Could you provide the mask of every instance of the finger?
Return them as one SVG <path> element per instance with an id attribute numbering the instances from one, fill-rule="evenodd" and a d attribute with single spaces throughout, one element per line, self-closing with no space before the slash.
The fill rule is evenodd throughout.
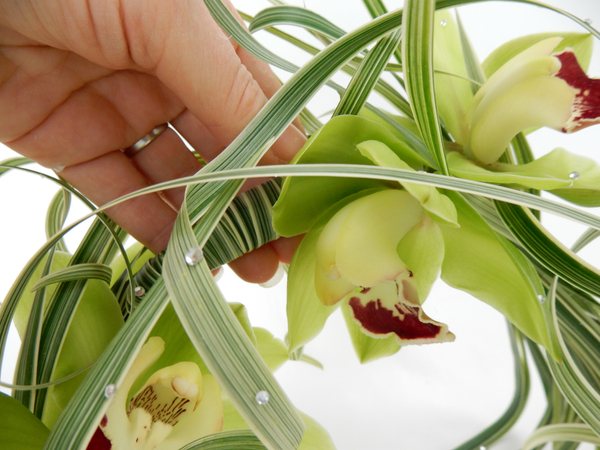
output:
<path id="1" fill-rule="evenodd" d="M 255 283 L 264 283 L 270 280 L 275 274 L 279 266 L 279 261 L 278 256 L 274 249 L 269 245 L 265 245 L 243 255 L 239 258 L 229 263 L 229 265 L 236 274 L 244 281 Z"/>
<path id="2" fill-rule="evenodd" d="M 30 131 L 18 138 L 7 143 L 14 150 L 49 168 L 66 167 L 79 164 L 96 158 L 120 148 L 127 148 L 157 125 L 163 123 L 180 114 L 183 108 L 182 103 L 153 76 L 133 72 L 117 72 L 90 82 L 83 87 L 51 78 L 56 84 L 62 84 L 63 100 L 57 95 L 55 105 L 46 105 L 44 119 L 39 123 L 31 125 Z M 34 101 L 43 101 L 44 95 L 37 95 Z M 36 111 L 38 104 L 34 103 L 28 107 Z"/>
<path id="3" fill-rule="evenodd" d="M 289 238 L 280 238 L 276 240 L 269 243 L 276 253 L 278 258 L 281 262 L 286 264 L 290 264 L 294 254 L 296 250 L 303 238 L 304 234 L 296 236 Z"/>
<path id="4" fill-rule="evenodd" d="M 87 193 L 88 198 L 98 205 L 102 205 L 123 195 L 148 186 L 147 180 L 123 153 L 119 151 L 114 151 L 93 160 L 77 165 L 65 168 L 60 175 L 75 186 Z M 107 214 L 114 219 L 154 253 L 158 253 L 165 249 L 176 217 L 176 212 L 156 194 L 148 194 L 120 204 L 107 210 Z"/>

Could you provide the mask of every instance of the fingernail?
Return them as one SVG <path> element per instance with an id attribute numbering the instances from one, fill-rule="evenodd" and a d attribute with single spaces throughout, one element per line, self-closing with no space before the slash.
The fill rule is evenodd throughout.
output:
<path id="1" fill-rule="evenodd" d="M 276 272 L 273 277 L 269 280 L 263 283 L 258 284 L 264 288 L 269 288 L 273 287 L 279 283 L 282 280 L 285 273 L 286 272 L 284 266 L 280 263 L 278 268 Z"/>

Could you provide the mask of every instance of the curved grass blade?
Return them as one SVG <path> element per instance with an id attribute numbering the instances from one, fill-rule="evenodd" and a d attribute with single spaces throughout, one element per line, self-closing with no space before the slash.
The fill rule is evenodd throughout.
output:
<path id="1" fill-rule="evenodd" d="M 184 203 L 178 215 L 164 259 L 163 276 L 174 307 L 188 335 L 214 377 L 245 420 L 268 449 L 297 449 L 301 441 L 304 430 L 304 423 L 285 394 L 277 383 L 228 305 L 222 297 L 210 271 L 205 262 L 189 264 L 184 257 L 189 250 L 200 246 L 189 222 L 186 203 Z M 259 405 L 255 399 L 256 394 L 263 390 L 267 391 L 270 399 L 266 405 Z"/>
<path id="2" fill-rule="evenodd" d="M 397 48 L 400 42 L 402 35 L 400 29 L 383 38 L 370 50 L 353 76 L 342 98 L 333 114 L 335 116 L 345 114 L 350 114 L 357 115 L 363 107 L 392 54 Z"/>
<path id="3" fill-rule="evenodd" d="M 249 430 L 233 430 L 229 431 L 224 431 L 201 438 L 181 448 L 180 450 L 261 450 L 266 450 L 266 448 L 256 436 Z"/>
<path id="4" fill-rule="evenodd" d="M 580 371 L 577 366 L 565 344 L 560 331 L 556 314 L 555 294 L 558 278 L 554 278 L 553 286 L 549 292 L 549 297 L 552 312 L 555 331 L 559 337 L 559 341 L 563 354 L 563 363 L 558 363 L 551 358 L 548 358 L 548 365 L 559 388 L 571 406 L 596 435 L 600 437 L 600 394 L 593 388 Z"/>
<path id="5" fill-rule="evenodd" d="M 555 425 L 550 425 L 537 429 L 528 439 L 523 445 L 522 450 L 532 450 L 538 446 L 548 442 L 567 441 L 574 441 L 578 443 L 590 443 L 600 446 L 600 438 L 587 426 L 583 424 L 557 424 Z"/>
<path id="6" fill-rule="evenodd" d="M 426 145 L 436 162 L 440 172 L 445 175 L 449 175 L 449 169 L 447 163 L 435 98 L 433 59 L 433 42 L 434 16 L 436 4 L 435 0 L 407 0 L 405 4 L 405 12 L 403 16 L 403 26 L 404 36 L 402 42 L 403 68 L 406 87 L 414 117 L 423 139 Z"/>
<path id="7" fill-rule="evenodd" d="M 263 10 L 256 15 L 249 26 L 249 31 L 253 33 L 261 29 L 272 26 L 275 23 L 280 24 L 295 25 L 321 33 L 335 40 L 346 34 L 346 32 L 318 14 L 303 8 L 291 6 L 274 6 Z"/>
<path id="8" fill-rule="evenodd" d="M 524 336 L 513 326 L 508 323 L 512 351 L 513 355 L 515 376 L 515 392 L 511 403 L 506 411 L 496 422 L 468 441 L 456 448 L 456 450 L 470 450 L 476 448 L 487 447 L 499 439 L 510 430 L 519 418 L 525 407 L 528 398 L 530 382 L 527 362 L 524 345 Z"/>
<path id="9" fill-rule="evenodd" d="M 0 161 L 0 176 L 1 176 L 9 171 L 14 168 L 20 167 L 20 166 L 28 164 L 33 163 L 33 161 L 27 158 L 21 157 L 16 157 L 14 158 L 10 158 L 6 160 Z"/>
<path id="10" fill-rule="evenodd" d="M 47 239 L 56 234 L 63 228 L 70 208 L 71 200 L 71 193 L 65 189 L 61 189 L 55 196 L 49 206 L 46 218 L 46 233 Z M 57 243 L 57 250 L 67 252 L 67 249 L 63 239 Z"/>
<path id="11" fill-rule="evenodd" d="M 483 197 L 519 205 L 549 213 L 583 224 L 600 231 L 600 218 L 592 214 L 569 205 L 532 195 L 528 193 L 501 186 L 436 174 L 376 166 L 336 164 L 297 164 L 291 165 L 265 166 L 236 169 L 229 169 L 211 173 L 201 173 L 196 175 L 158 184 L 148 188 L 141 189 L 118 199 L 105 205 L 96 212 L 113 206 L 131 198 L 166 189 L 186 186 L 190 184 L 239 179 L 285 176 L 322 176 L 335 177 L 366 178 L 399 182 L 411 182 Z"/>
<path id="12" fill-rule="evenodd" d="M 509 229 L 523 247 L 540 263 L 569 283 L 582 290 L 597 296 L 600 296 L 600 272 L 572 252 L 549 233 L 537 220 L 530 211 L 520 206 L 500 202 L 496 202 L 496 206 L 500 215 Z"/>
<path id="13" fill-rule="evenodd" d="M 32 385 L 36 384 L 38 375 L 37 371 L 38 365 L 38 353 L 46 293 L 44 288 L 35 294 L 30 314 L 24 336 L 21 344 L 21 348 L 15 374 L 14 382 L 18 385 Z M 13 391 L 13 397 L 18 400 L 32 412 L 35 408 L 36 391 Z M 46 275 L 50 272 L 54 254 L 54 250 L 50 250 L 42 271 L 42 276 Z"/>
<path id="14" fill-rule="evenodd" d="M 92 263 L 84 263 L 80 264 L 74 265 L 53 272 L 39 279 L 32 288 L 33 291 L 50 285 L 55 283 L 79 280 L 97 279 L 110 284 L 112 276 L 112 271 L 110 267 L 104 264 Z"/>

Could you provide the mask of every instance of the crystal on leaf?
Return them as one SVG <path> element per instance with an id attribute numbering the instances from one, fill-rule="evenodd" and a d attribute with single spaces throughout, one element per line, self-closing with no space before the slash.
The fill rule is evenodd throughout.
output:
<path id="1" fill-rule="evenodd" d="M 106 386 L 104 393 L 104 396 L 108 399 L 109 399 L 113 398 L 116 393 L 117 389 L 115 385 L 113 384 L 108 384 L 110 385 Z"/>
<path id="2" fill-rule="evenodd" d="M 255 399 L 258 405 L 264 405 L 268 403 L 269 401 L 269 394 L 267 391 L 261 390 L 256 394 Z"/>
<path id="3" fill-rule="evenodd" d="M 145 293 L 146 292 L 144 287 L 140 286 L 136 286 L 134 290 L 134 294 L 138 297 L 142 297 Z"/>
<path id="4" fill-rule="evenodd" d="M 188 265 L 193 266 L 197 264 L 203 260 L 203 253 L 202 249 L 195 247 L 188 250 L 185 255 L 185 260 Z"/>

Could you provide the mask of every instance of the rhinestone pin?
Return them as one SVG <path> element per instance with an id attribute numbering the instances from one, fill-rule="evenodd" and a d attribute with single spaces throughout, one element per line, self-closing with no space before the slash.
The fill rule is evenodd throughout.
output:
<path id="1" fill-rule="evenodd" d="M 193 266 L 197 264 L 203 260 L 203 253 L 202 249 L 195 247 L 190 249 L 185 253 L 185 260 L 188 265 Z"/>
<path id="2" fill-rule="evenodd" d="M 136 286 L 134 289 L 134 292 L 135 296 L 140 297 L 142 297 L 146 292 L 144 287 L 140 286 Z"/>
<path id="3" fill-rule="evenodd" d="M 575 171 L 569 174 L 569 177 L 571 180 L 575 180 L 579 179 L 580 175 L 579 172 Z"/>
<path id="4" fill-rule="evenodd" d="M 104 397 L 108 399 L 110 399 L 114 397 L 116 393 L 117 389 L 115 385 L 114 384 L 110 384 L 105 388 L 104 393 Z"/>
<path id="5" fill-rule="evenodd" d="M 267 391 L 261 390 L 256 394 L 255 399 L 258 405 L 264 405 L 268 403 L 269 401 L 269 394 Z"/>

